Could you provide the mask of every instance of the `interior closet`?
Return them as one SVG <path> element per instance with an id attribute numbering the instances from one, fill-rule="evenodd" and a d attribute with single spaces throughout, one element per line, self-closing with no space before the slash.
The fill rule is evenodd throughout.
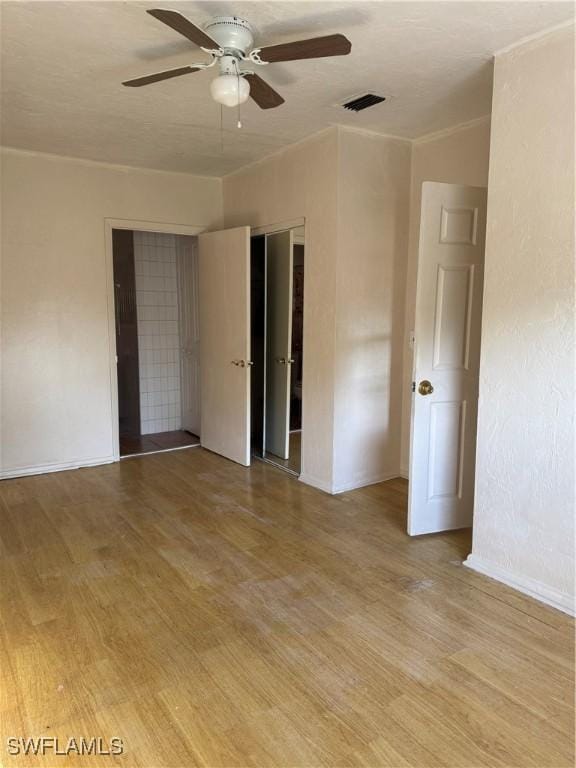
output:
<path id="1" fill-rule="evenodd" d="M 175 449 L 199 444 L 200 408 L 197 248 L 196 238 L 163 233 L 114 229 L 113 234 L 113 259 L 118 395 L 118 424 L 121 456 Z"/>
<path id="2" fill-rule="evenodd" d="M 251 340 L 252 362 L 251 391 L 251 440 L 252 454 L 296 474 L 300 473 L 302 417 L 303 321 L 304 276 L 304 227 L 251 237 L 250 259 L 251 291 Z"/>

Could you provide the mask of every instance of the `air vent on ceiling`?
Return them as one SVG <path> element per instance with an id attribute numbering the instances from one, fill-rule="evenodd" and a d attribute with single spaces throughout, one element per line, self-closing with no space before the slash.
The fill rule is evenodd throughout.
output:
<path id="1" fill-rule="evenodd" d="M 353 98 L 342 104 L 342 107 L 350 111 L 359 112 L 376 105 L 385 101 L 385 97 L 379 96 L 371 93 L 367 93 Z"/>

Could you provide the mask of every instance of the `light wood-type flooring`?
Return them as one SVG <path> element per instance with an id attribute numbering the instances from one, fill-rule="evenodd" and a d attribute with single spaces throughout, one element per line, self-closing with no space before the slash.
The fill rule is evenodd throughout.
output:
<path id="1" fill-rule="evenodd" d="M 407 483 L 399 479 L 334 497 L 307 487 L 284 472 L 257 460 L 249 471 L 201 449 L 140 457 L 108 466 L 0 482 L 1 764 L 8 766 L 232 766 L 245 768 L 336 766 L 394 767 L 419 766 L 557 768 L 573 765 L 573 626 L 570 618 L 461 566 L 470 548 L 469 531 L 411 539 L 405 533 Z M 123 756 L 9 757 L 5 749 L 6 737 L 58 736 L 63 745 L 70 738 L 123 738 Z"/>
<path id="2" fill-rule="evenodd" d="M 154 453 L 169 450 L 199 446 L 200 442 L 197 436 L 185 430 L 176 430 L 172 431 L 135 436 L 131 437 L 125 436 L 120 436 L 120 455 L 124 457 L 141 454 Z"/>

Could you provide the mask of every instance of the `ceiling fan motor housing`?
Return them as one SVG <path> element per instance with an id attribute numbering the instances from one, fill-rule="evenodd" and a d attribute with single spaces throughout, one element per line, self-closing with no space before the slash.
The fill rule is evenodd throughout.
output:
<path id="1" fill-rule="evenodd" d="M 217 16 L 212 19 L 204 28 L 207 34 L 218 43 L 225 52 L 239 52 L 245 55 L 253 48 L 254 38 L 250 24 L 243 19 L 233 16 Z"/>

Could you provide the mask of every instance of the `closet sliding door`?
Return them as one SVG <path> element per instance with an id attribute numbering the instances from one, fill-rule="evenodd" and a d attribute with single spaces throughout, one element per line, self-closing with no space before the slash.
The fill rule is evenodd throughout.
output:
<path id="1" fill-rule="evenodd" d="M 293 234 L 291 229 L 267 236 L 266 259 L 266 394 L 265 421 L 265 450 L 284 460 L 289 458 L 290 389 L 292 359 L 291 354 L 292 332 L 293 268 Z"/>

